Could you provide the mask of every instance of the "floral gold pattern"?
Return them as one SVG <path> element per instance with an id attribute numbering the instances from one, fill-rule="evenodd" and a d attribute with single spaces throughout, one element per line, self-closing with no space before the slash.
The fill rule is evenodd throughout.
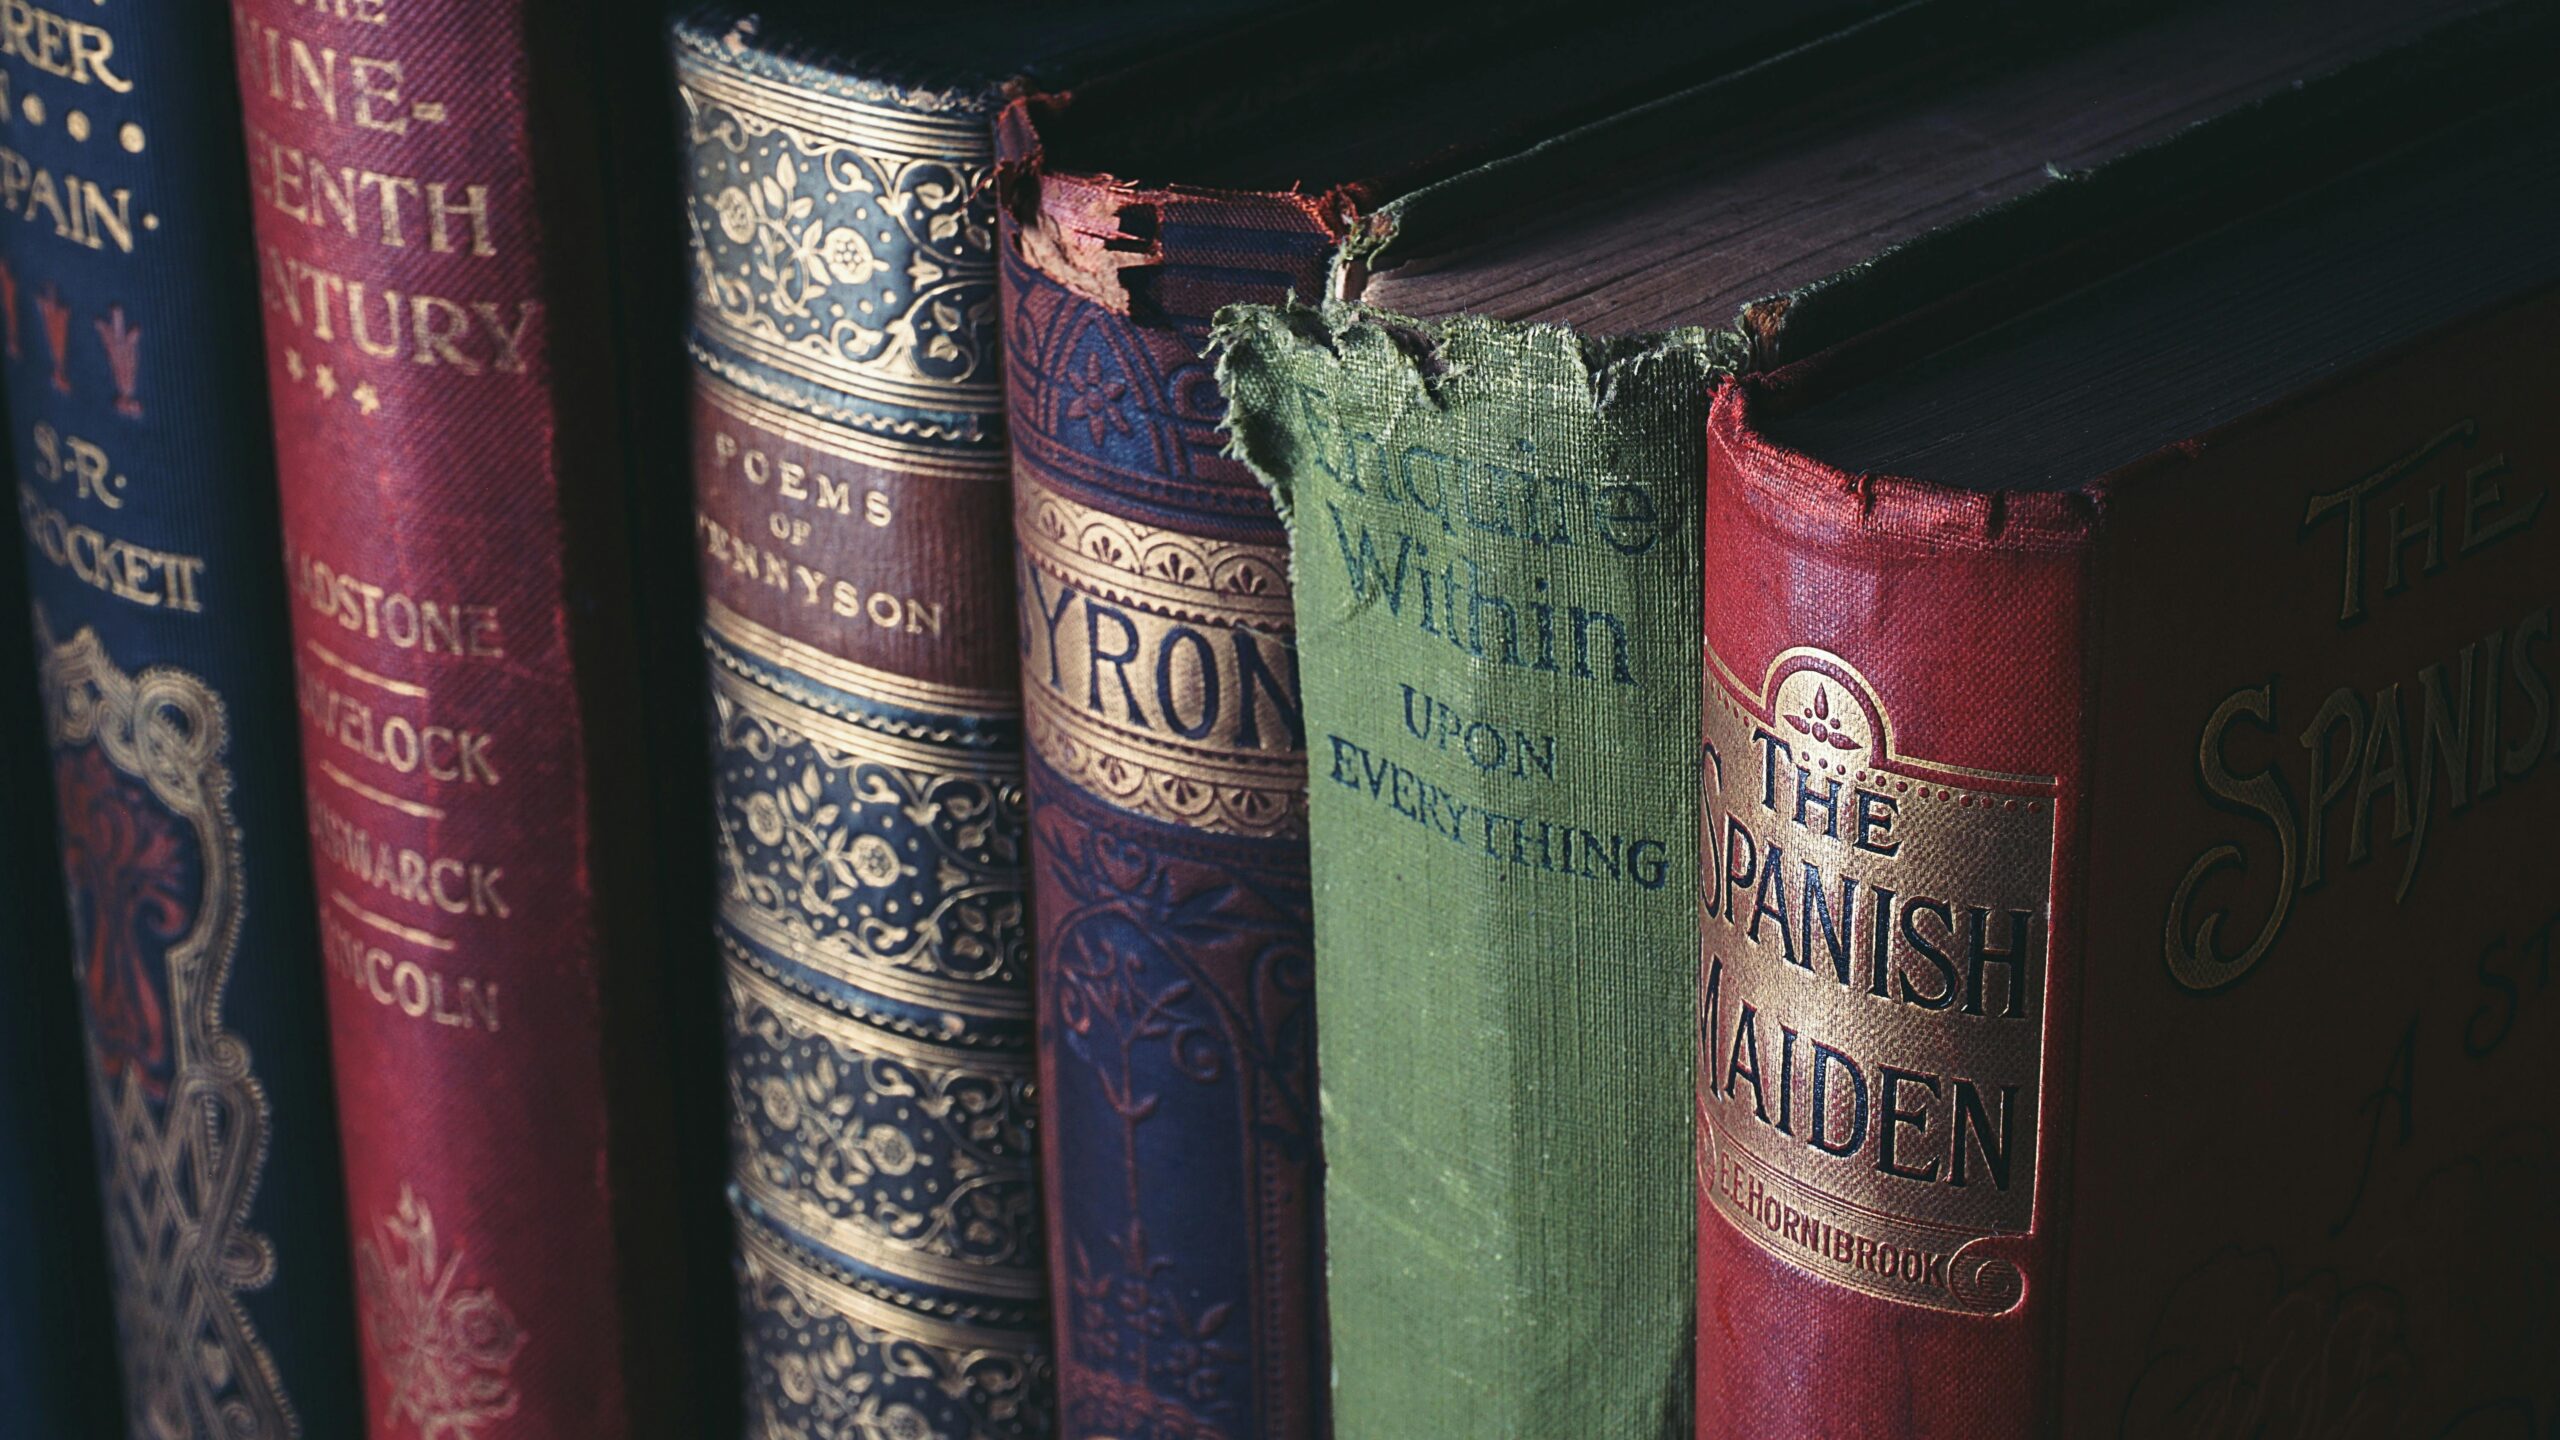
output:
<path id="1" fill-rule="evenodd" d="M 929 646 L 889 665 L 831 632 L 709 596 L 703 634 L 710 663 L 732 1155 L 750 1440 L 1041 1440 L 1052 1433 L 1052 1384 L 1038 1183 L 1020 704 L 997 640 L 971 619 L 941 641 L 976 658 L 948 664 Z M 880 82 L 761 37 L 759 20 L 675 29 L 695 273 L 691 346 L 697 395 L 747 433 L 892 477 L 898 525 L 845 546 L 904 565 L 902 545 L 951 545 L 983 528 L 1004 483 L 989 125 L 999 86 L 923 91 Z M 1003 577 L 965 561 L 928 582 L 953 595 Z"/>
<path id="2" fill-rule="evenodd" d="M 164 666 L 127 676 L 111 659 L 93 630 L 58 645 L 45 633 L 41 680 L 50 738 L 70 785 L 63 794 L 66 865 L 86 1001 L 115 1024 L 93 1028 L 91 1063 L 103 1110 L 104 1188 L 128 1410 L 136 1435 L 285 1440 L 301 1432 L 275 1363 L 237 1298 L 275 1278 L 273 1243 L 246 1225 L 269 1145 L 270 1108 L 247 1045 L 224 1025 L 223 1000 L 242 914 L 240 839 L 228 809 L 227 720 L 221 701 L 198 677 Z"/>
<path id="3" fill-rule="evenodd" d="M 1028 957 L 1020 874 L 1022 795 L 1016 762 L 874 733 L 797 704 L 722 670 L 713 678 L 724 918 L 751 937 L 831 976 L 898 999 L 992 1017 L 1025 1016 Z"/>
<path id="4" fill-rule="evenodd" d="M 698 324 L 716 341 L 788 374 L 868 400 L 949 407 L 991 404 L 997 393 L 992 338 L 996 291 L 987 135 L 984 116 L 925 116 L 842 96 L 777 86 L 688 54 L 679 57 L 679 93 L 686 115 Z"/>
<path id="5" fill-rule="evenodd" d="M 732 1117 L 738 1184 L 748 1199 L 829 1247 L 887 1273 L 1017 1301 L 1038 1299 L 1042 1253 L 1038 1199 L 1028 1174 L 1033 1122 L 1033 1067 L 1027 1054 L 982 1054 L 908 1038 L 843 1018 L 733 955 L 729 972 Z"/>
<path id="6" fill-rule="evenodd" d="M 389 1394 L 386 1414 L 413 1427 L 421 1440 L 479 1440 L 489 1424 L 515 1414 L 520 1396 L 508 1373 L 529 1338 L 492 1289 L 465 1287 L 463 1251 L 441 1254 L 433 1215 L 404 1184 L 395 1213 L 376 1219 L 375 1233 L 357 1244 L 357 1275 L 365 1333 L 380 1377 Z"/>

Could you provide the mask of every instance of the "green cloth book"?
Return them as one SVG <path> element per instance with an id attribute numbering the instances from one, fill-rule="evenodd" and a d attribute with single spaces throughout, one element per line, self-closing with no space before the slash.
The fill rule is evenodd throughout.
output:
<path id="1" fill-rule="evenodd" d="M 2375 91 L 2417 86 L 2432 18 L 2369 2 L 2311 15 L 2251 2 L 2081 30 L 1990 31 L 1943 7 L 1913 6 L 1413 193 L 1382 208 L 1338 255 L 1330 298 L 1223 310 L 1213 335 L 1233 451 L 1268 484 L 1290 531 L 1309 770 L 1336 1431 L 1357 1437 L 1674 1436 L 1689 1431 L 1696 1284 L 1692 1127 L 1699 950 L 1700 485 L 1706 396 L 1716 378 L 1850 343 L 1899 354 L 1998 318 L 2320 169 L 2310 136 L 2382 135 Z"/>

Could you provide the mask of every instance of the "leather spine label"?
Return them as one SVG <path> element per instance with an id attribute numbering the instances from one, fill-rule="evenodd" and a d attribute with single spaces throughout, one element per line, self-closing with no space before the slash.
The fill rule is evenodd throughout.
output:
<path id="1" fill-rule="evenodd" d="M 2057 781 L 1942 765 L 1897 749 L 1889 703 L 1847 659 L 1802 647 L 1779 655 L 1759 683 L 1746 683 L 1709 654 L 1711 677 L 1703 708 L 1701 897 L 1704 972 L 1699 1008 L 1699 1167 L 1702 1192 L 1741 1234 L 1786 1263 L 1867 1295 L 1947 1311 L 1997 1315 L 2023 1299 L 2027 1279 L 2007 1238 L 2027 1231 L 2033 1216 L 2045 969 L 2052 910 Z"/>
<path id="2" fill-rule="evenodd" d="M 696 369 L 693 410 L 696 536 L 711 625 L 722 639 L 842 689 L 922 710 L 1009 716 L 1016 706 L 1004 554 L 1011 512 L 1000 456 L 919 445 L 913 455 L 874 456 L 843 429 L 757 397 L 705 370 Z"/>

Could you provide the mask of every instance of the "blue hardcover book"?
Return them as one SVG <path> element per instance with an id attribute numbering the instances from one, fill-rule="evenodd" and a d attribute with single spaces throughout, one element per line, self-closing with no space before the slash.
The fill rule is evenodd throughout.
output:
<path id="1" fill-rule="evenodd" d="M 90 0 L 45 12 L 16 6 L 0 31 L 0 323 L 17 512 L 33 604 L 44 749 L 9 759 L 51 775 L 70 936 L 54 957 L 78 988 L 129 1434 L 154 1440 L 334 1440 L 359 1434 L 346 1247 L 295 739 L 285 601 L 259 351 L 258 297 L 226 7 L 203 0 Z"/>
<path id="2" fill-rule="evenodd" d="M 0 1438 L 106 1435 L 113 1428 L 112 1348 L 105 1267 L 85 1124 L 78 1021 L 68 967 L 61 964 L 67 947 L 40 730 L 33 699 L 30 630 L 17 553 L 0 545 L 0 1235 L 12 1238 L 0 1247 Z"/>

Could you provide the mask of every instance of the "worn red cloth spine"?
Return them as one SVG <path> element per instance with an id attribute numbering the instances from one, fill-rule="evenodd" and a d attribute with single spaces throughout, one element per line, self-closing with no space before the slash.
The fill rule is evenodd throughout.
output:
<path id="1" fill-rule="evenodd" d="M 2065 490 L 1995 493 L 1833 469 L 1759 428 L 1825 386 L 1819 361 L 1724 387 L 1709 419 L 1705 520 L 1706 758 L 1699 1145 L 1701 1438 L 2533 1434 L 2560 1414 L 2548 1319 L 2560 1153 L 2546 1116 L 2560 1069 L 2551 957 L 2560 937 L 2560 883 L 2537 795 L 2560 770 L 2552 668 L 2560 541 L 2548 504 L 2560 425 L 2545 396 L 2558 296 L 2548 292 L 2447 327 L 2300 393 Z"/>
<path id="2" fill-rule="evenodd" d="M 2024 1282 L 2013 1304 L 1959 1298 L 1941 1279 L 1963 1228 L 1866 1224 L 1891 1203 L 1874 1194 L 1815 1192 L 1786 1168 L 1820 1135 L 1807 1120 L 1816 1039 L 1874 1069 L 1876 1055 L 1827 1028 L 1812 999 L 1751 988 L 1783 979 L 1750 936 L 1770 934 L 1760 873 L 1776 848 L 1779 880 L 1801 902 L 1818 840 L 1797 819 L 1794 749 L 1804 750 L 1817 799 L 1844 781 L 1840 817 L 1855 824 L 1858 793 L 1881 794 L 1900 809 L 1871 839 L 1886 845 L 1923 810 L 1968 817 L 1977 803 L 2040 805 L 2066 853 L 2080 839 L 2082 543 L 2092 514 L 2076 494 L 1988 496 L 1888 478 L 1845 476 L 1763 440 L 1746 423 L 1744 391 L 1728 387 L 1711 414 L 1705 564 L 1707 788 L 1701 856 L 1703 930 L 1699 1158 L 1699 1436 L 1891 1435 L 1908 1440 L 2029 1440 L 2049 1402 L 2044 1330 L 2054 1297 L 2057 1186 L 2036 1186 L 2018 1234 L 1984 1246 Z M 1963 902 L 1958 885 L 1900 885 L 1882 865 L 1858 877 L 1866 893 L 1841 904 L 1838 877 L 1861 856 L 1853 827 L 1844 865 L 1823 864 L 1837 924 L 1865 928 L 1880 889 Z M 2035 1174 L 2058 1170 L 2061 1135 L 2049 1124 L 2073 1075 L 2047 1048 L 2045 1069 L 2001 1076 L 2040 1093 Z M 2067 1034 L 2077 975 L 2057 962 L 2035 996 L 2045 1025 Z M 1921 1253 L 1919 1294 L 1882 1295 L 1900 1276 L 1872 1286 L 1879 1244 Z M 2043 922 L 2057 954 L 2079 918 L 2068 877 L 2055 876 Z M 1981 668 L 1947 656 L 1999 657 L 1999 704 L 1984 705 Z M 1851 1252 L 1822 1274 L 1816 1248 L 1836 1232 Z M 1837 749 L 1789 720 L 1842 732 L 1861 749 Z M 1887 1055 L 1912 1072 L 1936 1073 L 1911 1051 Z M 1867 996 L 1865 950 L 1853 949 L 1852 978 Z M 2042 785 L 1976 781 L 1973 774 L 2046 778 Z M 1924 837 L 1945 849 L 1964 843 L 1958 832 Z M 1804 817 L 1818 827 L 1834 813 L 1817 802 Z M 1790 1136 L 1757 1117 L 1789 1115 Z M 1872 1145 L 1840 1166 L 1875 1164 Z M 1831 983 L 1825 959 L 1802 975 Z M 1846 775 L 1816 753 L 1848 756 Z"/>
<path id="3" fill-rule="evenodd" d="M 280 474 L 304 753 L 372 1431 L 375 1435 L 625 1437 L 659 1422 L 632 1394 L 637 1328 L 615 1257 L 630 1240 L 635 1172 L 608 1118 L 609 1008 L 638 904 L 615 807 L 641 787 L 623 749 L 637 721 L 616 639 L 613 376 L 589 74 L 571 8 L 503 0 L 236 0 L 235 11 Z"/>

